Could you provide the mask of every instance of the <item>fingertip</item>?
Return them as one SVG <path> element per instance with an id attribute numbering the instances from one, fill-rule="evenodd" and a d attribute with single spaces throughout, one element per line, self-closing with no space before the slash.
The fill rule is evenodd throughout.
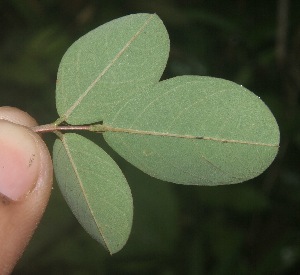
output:
<path id="1" fill-rule="evenodd" d="M 34 187 L 39 175 L 40 167 L 40 153 L 37 144 L 37 139 L 32 135 L 25 128 L 4 120 L 0 120 L 0 193 L 9 199 L 14 201 L 18 201 L 25 197 Z"/>
<path id="2" fill-rule="evenodd" d="M 6 106 L 0 107 L 0 193 L 9 199 L 16 201 L 24 200 L 30 192 L 52 185 L 53 175 L 53 169 L 51 157 L 47 146 L 39 135 L 30 130 L 30 127 L 36 126 L 37 124 L 36 120 L 27 113 L 17 108 Z"/>
<path id="3" fill-rule="evenodd" d="M 0 191 L 4 194 L 6 198 L 10 197 L 10 200 L 0 201 L 0 274 L 10 274 L 15 264 L 22 254 L 41 218 L 48 202 L 52 188 L 53 170 L 51 158 L 48 148 L 40 136 L 32 131 L 30 127 L 37 125 L 36 121 L 28 114 L 18 109 L 10 107 L 0 107 Z M 1 190 L 4 180 L 8 181 L 20 191 L 11 191 L 5 195 L 5 191 Z"/>
<path id="4" fill-rule="evenodd" d="M 8 106 L 1 106 L 0 109 L 0 120 L 4 120 L 9 121 L 16 124 L 25 126 L 30 127 L 36 126 L 37 124 L 36 120 L 27 113 L 17 108 Z"/>

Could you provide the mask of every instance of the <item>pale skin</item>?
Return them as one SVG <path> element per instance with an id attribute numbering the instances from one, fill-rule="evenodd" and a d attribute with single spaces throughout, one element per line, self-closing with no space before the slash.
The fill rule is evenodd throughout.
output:
<path id="1" fill-rule="evenodd" d="M 10 274 L 19 259 L 22 255 L 32 236 L 43 214 L 49 199 L 52 187 L 53 171 L 51 158 L 47 147 L 39 135 L 30 129 L 37 125 L 36 121 L 26 113 L 18 109 L 10 107 L 0 107 L 0 275 Z"/>

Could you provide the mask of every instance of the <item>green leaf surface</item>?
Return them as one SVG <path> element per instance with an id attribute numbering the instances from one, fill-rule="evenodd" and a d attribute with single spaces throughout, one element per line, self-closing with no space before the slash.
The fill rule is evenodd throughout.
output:
<path id="1" fill-rule="evenodd" d="M 55 174 L 62 193 L 75 216 L 88 233 L 105 247 L 106 247 L 111 254 L 117 252 L 123 247 L 127 240 L 131 230 L 133 213 L 133 206 L 131 192 L 126 180 L 120 169 L 110 156 L 105 151 L 89 140 L 77 134 L 66 134 L 55 141 L 53 154 Z"/>
<path id="2" fill-rule="evenodd" d="M 126 102 L 123 107 L 119 109 L 115 116 L 104 121 L 104 126 L 109 131 L 104 133 L 104 137 L 114 150 L 135 166 L 152 176 L 164 180 L 184 184 L 207 185 L 232 184 L 248 180 L 262 173 L 271 163 L 277 154 L 279 142 L 279 130 L 276 121 L 267 106 L 253 93 L 241 86 L 226 80 L 208 77 L 192 76 L 182 76 L 160 82 L 152 88 L 141 90 L 136 97 Z"/>
<path id="3" fill-rule="evenodd" d="M 107 117 L 127 99 L 135 94 L 140 88 L 155 84 L 159 81 L 166 65 L 169 53 L 169 38 L 163 23 L 156 14 L 134 14 L 116 19 L 105 24 L 88 33 L 76 41 L 68 50 L 63 57 L 58 70 L 56 97 L 57 110 L 60 116 L 60 121 L 66 121 L 71 124 L 86 124 L 101 121 Z"/>

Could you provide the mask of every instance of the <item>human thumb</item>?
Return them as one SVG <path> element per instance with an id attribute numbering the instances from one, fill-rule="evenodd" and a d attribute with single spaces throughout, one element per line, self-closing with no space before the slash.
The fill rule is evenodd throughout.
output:
<path id="1" fill-rule="evenodd" d="M 36 121 L 26 113 L 18 109 L 10 107 L 0 107 L 0 274 L 9 274 L 22 254 L 41 218 L 48 202 L 51 190 L 53 174 L 52 161 L 48 150 L 45 144 L 39 135 L 29 129 L 36 125 Z"/>

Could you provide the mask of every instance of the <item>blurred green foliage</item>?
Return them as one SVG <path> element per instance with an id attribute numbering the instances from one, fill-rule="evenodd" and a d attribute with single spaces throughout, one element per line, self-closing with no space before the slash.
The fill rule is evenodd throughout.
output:
<path id="1" fill-rule="evenodd" d="M 300 113 L 299 102 L 300 80 L 300 4 L 298 0 L 261 1 L 239 0 L 234 1 L 182 0 L 127 1 L 63 0 L 2 0 L 0 4 L 1 35 L 0 40 L 0 105 L 16 106 L 28 112 L 42 124 L 54 121 L 57 116 L 55 108 L 55 92 L 56 72 L 62 55 L 73 42 L 88 31 L 112 19 L 136 12 L 156 12 L 165 23 L 171 38 L 171 52 L 164 78 L 182 74 L 208 75 L 229 79 L 245 86 L 261 97 L 271 109 L 277 119 L 282 133 L 280 151 L 276 160 L 264 174 L 253 180 L 237 185 L 210 188 L 206 187 L 183 186 L 157 181 L 141 173 L 115 155 L 132 188 L 135 210 L 133 230 L 127 246 L 119 253 L 111 257 L 93 240 L 80 227 L 63 200 L 56 184 L 43 220 L 24 255 L 13 274 L 240 274 L 297 274 L 300 269 Z M 51 149 L 53 140 L 50 135 L 46 139 Z M 101 137 L 94 137 L 105 146 Z"/>

